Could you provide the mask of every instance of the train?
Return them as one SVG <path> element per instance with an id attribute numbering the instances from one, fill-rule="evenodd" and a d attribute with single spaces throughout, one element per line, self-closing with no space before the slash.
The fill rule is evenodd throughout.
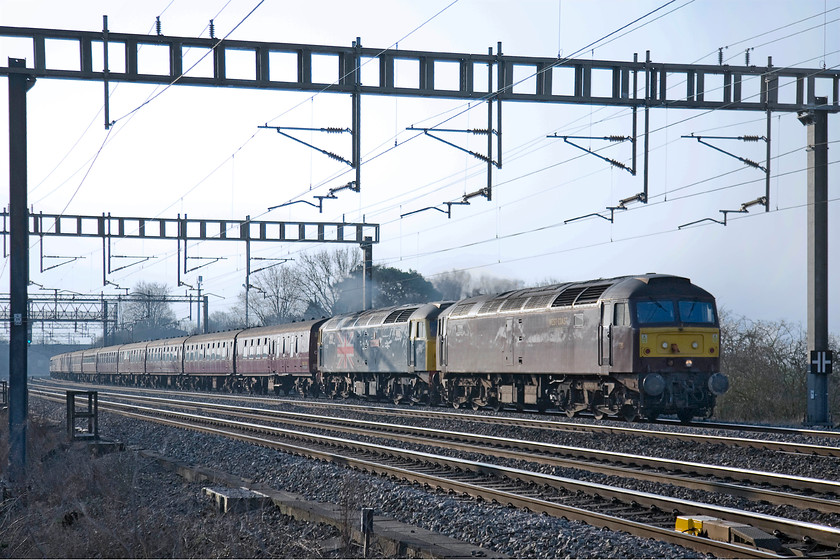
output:
<path id="1" fill-rule="evenodd" d="M 717 397 L 729 390 L 729 379 L 720 372 L 720 327 L 714 296 L 682 276 L 649 274 L 555 284 L 463 299 L 368 310 L 308 321 L 81 350 L 54 356 L 49 364 L 51 377 L 83 382 L 181 389 L 239 391 L 263 394 L 344 397 L 471 408 L 556 410 L 571 417 L 582 412 L 631 420 L 675 414 L 682 422 L 712 416 Z"/>

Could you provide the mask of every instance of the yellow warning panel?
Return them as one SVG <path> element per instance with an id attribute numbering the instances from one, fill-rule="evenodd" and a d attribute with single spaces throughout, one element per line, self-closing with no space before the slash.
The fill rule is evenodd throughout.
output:
<path id="1" fill-rule="evenodd" d="M 700 535 L 703 531 L 703 526 L 704 522 L 713 521 L 719 521 L 719 519 L 714 517 L 701 515 L 695 515 L 693 516 L 678 516 L 675 525 L 675 529 L 680 532 L 695 535 Z"/>

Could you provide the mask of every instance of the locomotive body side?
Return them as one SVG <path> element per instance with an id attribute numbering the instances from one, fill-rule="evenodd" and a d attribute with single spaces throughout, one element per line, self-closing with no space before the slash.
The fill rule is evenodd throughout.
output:
<path id="1" fill-rule="evenodd" d="M 567 283 L 544 287 L 519 290 L 491 296 L 480 296 L 461 301 L 441 315 L 438 340 L 438 358 L 446 400 L 454 404 L 500 407 L 505 405 L 532 406 L 544 409 L 551 405 L 550 388 L 553 379 L 565 376 L 589 375 L 596 378 L 604 372 L 599 359 L 598 333 L 601 310 L 599 304 L 600 295 L 611 286 L 614 281 L 598 281 L 589 283 Z"/>
<path id="2" fill-rule="evenodd" d="M 434 374 L 436 348 L 435 343 L 436 320 L 439 313 L 448 306 L 449 302 L 420 305 L 405 305 L 336 316 L 326 321 L 320 328 L 318 352 L 318 366 L 324 391 L 332 395 L 350 395 L 390 399 L 395 401 L 424 399 L 428 397 L 430 379 Z"/>
<path id="3" fill-rule="evenodd" d="M 441 315 L 438 340 L 438 357 L 444 395 L 450 403 L 476 406 L 535 406 L 540 409 L 558 407 L 570 416 L 587 409 L 598 417 L 608 414 L 629 417 L 676 413 L 682 418 L 711 414 L 716 396 L 726 390 L 726 378 L 719 373 L 719 331 L 713 297 L 684 278 L 652 274 L 633 277 L 623 277 L 513 291 L 493 296 L 482 296 L 463 300 Z M 672 314 L 656 315 L 657 305 L 672 307 Z"/>

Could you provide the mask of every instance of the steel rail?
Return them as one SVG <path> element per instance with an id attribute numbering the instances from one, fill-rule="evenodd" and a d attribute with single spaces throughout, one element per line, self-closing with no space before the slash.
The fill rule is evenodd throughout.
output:
<path id="1" fill-rule="evenodd" d="M 484 474 L 572 492 L 581 492 L 603 498 L 616 499 L 626 503 L 634 503 L 664 511 L 680 511 L 693 515 L 709 515 L 754 526 L 772 534 L 777 531 L 789 537 L 816 542 L 832 548 L 840 548 L 840 529 L 817 524 L 731 508 L 636 491 L 518 469 L 421 452 L 333 437 L 219 418 L 99 400 L 99 410 L 107 409 L 165 415 L 182 421 L 195 422 L 224 426 L 245 431 L 257 432 L 352 449 L 365 453 L 378 453 Z M 62 400 L 56 397 L 48 397 L 52 400 Z"/>
<path id="2" fill-rule="evenodd" d="M 591 461 L 608 462 L 662 469 L 672 472 L 681 472 L 797 489 L 812 492 L 840 495 L 840 482 L 785 474 L 622 453 L 495 436 L 344 418 L 213 403 L 205 403 L 160 397 L 127 395 L 116 392 L 104 392 L 113 398 L 172 405 L 201 411 L 206 410 L 222 411 L 258 419 L 272 418 L 302 426 L 325 429 L 324 422 L 345 426 L 344 430 L 361 435 L 381 437 L 383 432 L 404 438 L 411 434 L 420 445 L 446 445 L 439 440 L 466 442 L 474 445 L 447 445 L 465 451 L 485 453 L 490 452 L 497 456 L 538 462 L 625 476 L 642 477 L 647 480 L 672 483 L 696 489 L 728 493 L 751 499 L 832 513 L 840 513 L 840 501 L 817 498 L 717 482 L 700 481 L 680 476 L 646 473 L 642 470 L 600 465 L 589 462 L 559 459 L 556 455 L 576 457 Z M 540 453 L 544 455 L 525 454 L 520 451 L 509 452 L 505 449 L 516 449 Z M 439 439 L 430 440 L 425 436 L 433 436 Z M 360 430 L 347 427 L 363 426 Z M 791 502 L 801 501 L 799 505 Z"/>
<path id="3" fill-rule="evenodd" d="M 250 434 L 218 428 L 207 424 L 208 419 L 221 425 L 235 426 L 246 432 L 253 430 L 254 425 L 167 411 L 157 411 L 148 408 L 100 401 L 100 410 L 111 410 L 126 417 L 228 438 L 296 455 L 307 457 L 396 479 L 419 483 L 424 486 L 504 504 L 538 513 L 584 522 L 590 525 L 628 533 L 644 538 L 651 538 L 721 557 L 746 558 L 783 558 L 787 557 L 763 550 L 699 537 L 669 529 L 651 525 L 497 489 L 489 488 L 454 479 L 323 450 L 309 448 Z M 415 452 L 407 452 L 425 463 L 436 458 L 441 464 L 452 466 L 460 462 L 450 458 Z M 407 456 L 405 450 L 380 446 L 373 446 L 381 450 L 389 450 L 401 456 Z M 276 430 L 275 437 L 290 435 L 313 436 L 309 434 Z M 337 438 L 324 438 L 334 443 L 359 444 L 354 441 Z M 59 402 L 61 398 L 49 396 L 43 398 Z M 164 413 L 170 418 L 155 415 Z"/>
<path id="4" fill-rule="evenodd" d="M 573 431 L 620 434 L 705 443 L 714 443 L 728 446 L 743 447 L 800 454 L 840 457 L 840 447 L 804 443 L 754 439 L 747 438 L 652 430 L 629 427 L 535 419 L 430 410 L 353 404 L 333 401 L 328 402 L 293 399 L 256 397 L 248 395 L 229 395 L 212 393 L 174 392 L 185 396 L 201 394 L 221 399 L 252 400 L 273 404 L 287 404 L 332 409 L 337 407 L 373 414 L 383 414 L 440 419 L 448 419 L 515 426 L 556 431 Z M 764 430 L 759 425 L 753 428 L 745 427 L 743 431 L 750 431 L 819 437 L 840 437 L 840 432 L 786 428 Z M 661 425 L 737 430 L 739 425 L 693 423 L 689 425 L 665 422 Z M 158 389 L 144 389 L 149 392 L 172 394 L 172 391 Z M 126 387 L 119 389 L 139 391 L 143 389 Z M 109 389 L 114 386 L 99 386 Z"/>

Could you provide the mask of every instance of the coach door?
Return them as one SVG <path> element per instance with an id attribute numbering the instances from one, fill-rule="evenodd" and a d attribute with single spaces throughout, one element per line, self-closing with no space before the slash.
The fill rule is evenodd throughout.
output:
<path id="1" fill-rule="evenodd" d="M 600 304 L 600 319 L 598 345 L 599 365 L 602 369 L 602 373 L 609 373 L 613 361 L 612 338 L 612 306 L 602 301 Z"/>

